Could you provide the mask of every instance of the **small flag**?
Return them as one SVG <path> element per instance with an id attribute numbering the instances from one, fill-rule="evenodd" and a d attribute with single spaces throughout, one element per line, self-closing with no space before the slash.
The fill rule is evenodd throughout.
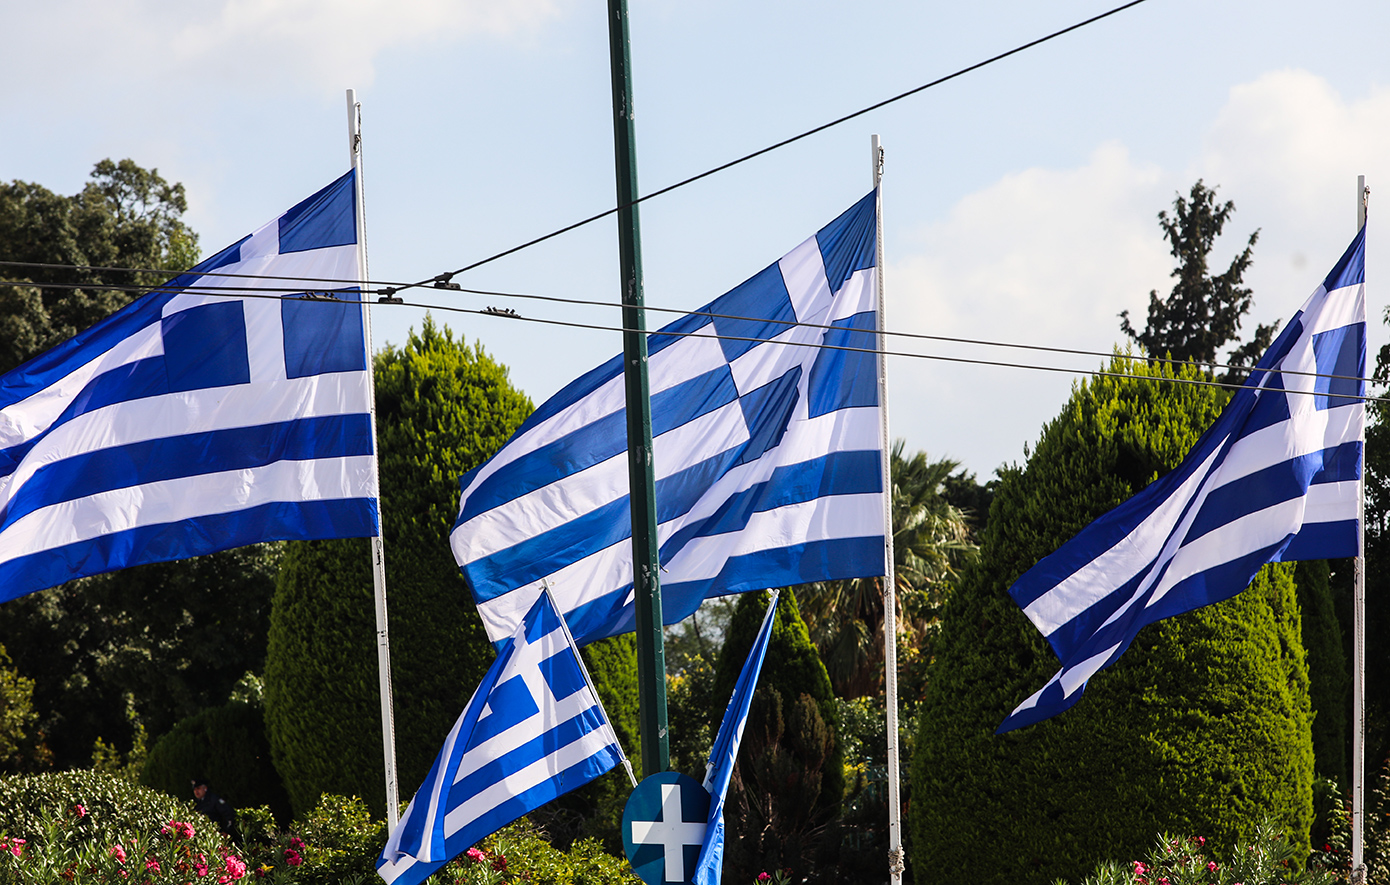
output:
<path id="1" fill-rule="evenodd" d="M 725 835 L 723 815 L 724 802 L 737 759 L 738 749 L 774 623 L 779 593 L 774 592 L 759 632 L 739 677 L 712 749 L 704 787 L 711 795 L 708 822 L 693 878 L 694 885 L 720 885 Z"/>
<path id="2" fill-rule="evenodd" d="M 0 602 L 82 577 L 139 564 L 179 559 L 267 540 L 373 536 L 379 530 L 363 308 L 354 288 L 341 293 L 344 303 L 281 294 L 281 290 L 333 287 L 358 277 L 354 178 L 352 171 L 247 237 L 76 336 L 0 377 Z"/>
<path id="3" fill-rule="evenodd" d="M 1275 341 L 1221 415 L 1178 468 L 1100 518 L 1017 580 L 1009 592 L 1060 658 L 1063 667 L 1044 687 L 1021 704 L 999 727 L 1001 733 L 1046 719 L 1074 705 L 1091 676 L 1118 659 L 1144 625 L 1238 595 L 1266 562 L 1357 556 L 1359 526 L 1359 485 L 1363 461 L 1366 334 L 1365 330 L 1364 227 L 1329 275 Z"/>
<path id="4" fill-rule="evenodd" d="M 377 862 L 377 871 L 388 884 L 415 885 L 486 836 L 562 794 L 586 784 L 624 761 L 619 743 L 587 679 L 578 652 L 546 593 L 539 595 L 514 635 L 501 644 L 498 656 L 451 731 L 434 764 L 389 839 Z"/>
<path id="5" fill-rule="evenodd" d="M 882 413 L 877 372 L 876 192 L 870 194 L 779 261 L 701 309 L 648 336 L 663 616 L 668 624 L 685 619 L 706 597 L 830 579 L 885 575 Z M 535 412 L 497 455 L 461 480 L 462 496 L 450 542 L 493 642 L 510 635 L 547 580 L 579 644 L 634 629 L 625 404 L 621 357 L 616 357 L 568 385 Z"/>

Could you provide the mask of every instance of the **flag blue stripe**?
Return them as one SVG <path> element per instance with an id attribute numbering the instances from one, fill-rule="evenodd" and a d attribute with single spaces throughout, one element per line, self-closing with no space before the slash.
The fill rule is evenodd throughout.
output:
<path id="1" fill-rule="evenodd" d="M 0 562 L 0 602 L 75 579 L 142 564 L 185 558 L 265 541 L 278 540 L 308 540 L 375 535 L 378 529 L 377 502 L 370 498 L 271 503 L 227 513 L 202 516 L 178 522 L 143 526 Z"/>
<path id="2" fill-rule="evenodd" d="M 325 416 L 249 427 L 232 428 L 144 441 L 79 454 L 40 467 L 0 512 L 0 531 L 40 508 L 116 489 L 231 470 L 256 468 L 284 460 L 298 461 L 372 454 L 370 414 Z"/>
<path id="3" fill-rule="evenodd" d="M 1279 561 L 1296 561 L 1323 558 L 1331 559 L 1357 556 L 1359 551 L 1359 535 L 1357 519 L 1306 524 L 1292 539 L 1281 555 Z"/>
<path id="4" fill-rule="evenodd" d="M 827 279 L 832 292 L 838 292 L 844 281 L 856 271 L 873 267 L 876 259 L 877 211 L 877 192 L 873 191 L 864 197 L 849 210 L 820 230 L 815 238 L 822 254 Z"/>
<path id="5" fill-rule="evenodd" d="M 286 211 L 278 220 L 279 254 L 287 254 L 356 243 L 355 227 L 356 191 L 353 170 Z"/>
<path id="6" fill-rule="evenodd" d="M 1324 289 L 1329 292 L 1339 289 L 1364 283 L 1365 231 L 1364 225 L 1323 282 Z"/>
<path id="7" fill-rule="evenodd" d="M 507 464 L 486 479 L 469 497 L 455 522 L 456 526 L 501 504 L 565 478 L 626 451 L 625 412 L 620 410 L 603 417 L 535 450 L 526 457 Z M 656 394 L 651 399 L 653 436 L 657 436 L 729 404 L 738 398 L 728 367 L 721 367 Z"/>

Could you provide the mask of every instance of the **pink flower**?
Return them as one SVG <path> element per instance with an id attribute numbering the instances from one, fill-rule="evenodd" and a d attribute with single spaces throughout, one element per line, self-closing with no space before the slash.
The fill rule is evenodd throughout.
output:
<path id="1" fill-rule="evenodd" d="M 160 872 L 161 868 L 158 859 L 151 857 L 146 862 L 146 869 L 156 873 Z"/>
<path id="2" fill-rule="evenodd" d="M 1212 872 L 1214 872 L 1218 869 L 1218 865 L 1213 861 L 1207 864 L 1207 869 Z"/>
<path id="3" fill-rule="evenodd" d="M 290 838 L 289 843 L 290 847 L 296 849 L 302 849 L 305 845 L 304 841 L 300 838 L 296 836 Z"/>
<path id="4" fill-rule="evenodd" d="M 468 849 L 465 855 L 466 857 L 475 862 L 482 862 L 486 860 L 486 856 L 482 851 L 475 847 Z"/>
<path id="5" fill-rule="evenodd" d="M 225 867 L 228 875 L 234 880 L 239 880 L 245 876 L 247 868 L 244 862 L 239 858 L 234 855 L 228 855 L 225 859 Z"/>
<path id="6" fill-rule="evenodd" d="M 1148 872 L 1148 868 L 1142 861 L 1133 861 L 1134 870 L 1133 872 L 1136 877 L 1141 876 Z"/>
<path id="7" fill-rule="evenodd" d="M 84 818 L 87 814 L 85 807 L 81 804 L 76 804 L 74 807 L 74 813 L 78 819 Z"/>
<path id="8" fill-rule="evenodd" d="M 209 866 L 205 863 L 196 863 L 193 867 L 199 878 L 206 877 L 209 872 Z"/>
<path id="9" fill-rule="evenodd" d="M 286 848 L 284 854 L 287 864 L 291 866 L 299 866 L 302 862 L 302 857 L 292 848 Z"/>
<path id="10" fill-rule="evenodd" d="M 771 877 L 768 873 L 764 871 L 758 875 L 757 880 L 760 883 L 764 883 L 770 881 Z"/>
<path id="11" fill-rule="evenodd" d="M 111 854 L 115 856 L 118 862 L 123 864 L 127 858 L 127 854 L 121 845 L 118 843 L 111 848 Z"/>

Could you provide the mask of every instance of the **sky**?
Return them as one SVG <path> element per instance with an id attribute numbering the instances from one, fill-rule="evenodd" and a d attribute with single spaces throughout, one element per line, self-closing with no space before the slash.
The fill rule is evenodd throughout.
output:
<path id="1" fill-rule="evenodd" d="M 886 153 L 883 200 L 887 326 L 894 331 L 1104 352 L 1123 342 L 1117 315 L 1127 308 L 1142 326 L 1151 289 L 1167 295 L 1173 264 L 1156 217 L 1199 178 L 1237 205 L 1212 262 L 1219 269 L 1259 230 L 1248 281 L 1256 300 L 1245 329 L 1291 316 L 1319 283 L 1354 235 L 1357 175 L 1390 201 L 1390 57 L 1375 48 L 1390 32 L 1390 5 L 1380 0 L 1148 0 L 1137 7 L 651 201 L 640 207 L 645 296 L 650 308 L 695 309 L 772 263 L 871 190 L 870 135 L 880 134 Z M 361 102 L 369 270 L 373 280 L 410 282 L 462 267 L 615 205 L 606 5 L 598 0 L 46 0 L 0 0 L 0 31 L 9 35 L 0 110 L 0 175 L 76 194 L 98 160 L 130 158 L 187 187 L 189 222 L 209 255 L 269 220 L 348 169 L 346 88 Z M 645 194 L 1105 11 L 1119 0 L 977 0 L 971 3 L 799 0 L 629 0 L 639 190 Z M 953 457 L 984 480 L 1001 464 L 1018 463 L 1083 375 L 895 356 L 888 358 L 890 433 L 934 457 Z M 489 351 L 536 404 L 621 349 L 620 334 L 448 312 L 443 307 L 511 307 L 526 316 L 617 326 L 617 307 L 570 307 L 497 297 L 426 292 L 407 299 L 435 304 L 434 318 Z M 617 302 L 617 223 L 610 217 L 457 277 L 463 287 Z M 1093 370 L 1104 359 L 918 340 L 893 345 L 917 353 Z M 1371 352 L 1387 341 L 1377 280 L 1390 233 L 1371 221 L 1367 249 Z M 374 308 L 374 346 L 401 345 L 425 317 L 422 308 Z"/>

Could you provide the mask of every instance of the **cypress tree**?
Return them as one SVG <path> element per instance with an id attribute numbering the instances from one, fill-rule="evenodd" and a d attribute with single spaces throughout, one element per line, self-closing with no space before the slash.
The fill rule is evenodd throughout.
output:
<path id="1" fill-rule="evenodd" d="M 459 476 L 495 453 L 531 410 L 531 402 L 511 385 L 506 370 L 475 344 L 470 346 L 427 318 L 419 334 L 412 332 L 404 348 L 389 347 L 375 356 L 377 416 L 399 782 L 402 799 L 409 797 L 422 781 L 446 735 L 494 656 L 447 542 L 456 513 Z M 310 810 L 323 792 L 363 797 L 376 815 L 385 813 L 374 607 L 366 539 L 290 543 L 276 582 L 265 676 L 266 721 L 273 754 L 297 816 Z"/>
<path id="2" fill-rule="evenodd" d="M 1249 589 L 1234 598 L 1146 628 L 1116 665 L 1094 676 L 1079 705 L 1053 719 L 998 737 L 993 732 L 1006 715 L 1057 671 L 1057 658 L 1006 593 L 1013 580 L 1091 521 L 1177 465 L 1226 400 L 1216 388 L 1151 380 L 1147 377 L 1201 378 L 1193 367 L 1147 366 L 1116 357 L 1108 370 L 1134 377 L 1099 377 L 1077 385 L 1061 414 L 1046 426 L 1026 467 L 1003 469 L 977 565 L 969 570 L 943 616 L 942 638 L 920 715 L 912 769 L 912 859 L 916 882 L 1043 883 L 1090 868 L 1097 862 L 1139 856 L 1162 831 L 1198 834 L 1221 846 L 1246 838 L 1265 815 L 1273 819 L 1305 855 L 1312 812 L 1312 760 L 1308 680 L 1291 565 L 1266 566 Z"/>
<path id="3" fill-rule="evenodd" d="M 1349 784 L 1346 746 L 1348 739 L 1347 725 L 1350 702 L 1349 663 L 1344 650 L 1342 631 L 1336 614 L 1331 583 L 1331 568 L 1327 561 L 1297 562 L 1295 577 L 1302 620 L 1302 641 L 1307 653 L 1310 699 L 1313 714 L 1312 731 L 1315 771 L 1319 777 L 1331 778 L 1341 784 Z M 1351 561 L 1344 561 L 1349 569 Z"/>
<path id="4" fill-rule="evenodd" d="M 793 590 L 782 590 L 757 689 L 751 708 L 726 809 L 725 871 L 731 880 L 751 880 L 762 870 L 789 867 L 800 873 L 814 873 L 815 851 L 824 826 L 838 815 L 845 788 L 843 749 L 838 735 L 839 718 L 830 679 L 801 618 Z M 763 620 L 770 594 L 754 591 L 740 597 L 718 658 L 711 711 L 711 735 L 716 734 L 725 708 Z"/>

